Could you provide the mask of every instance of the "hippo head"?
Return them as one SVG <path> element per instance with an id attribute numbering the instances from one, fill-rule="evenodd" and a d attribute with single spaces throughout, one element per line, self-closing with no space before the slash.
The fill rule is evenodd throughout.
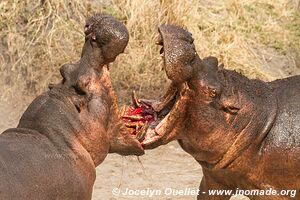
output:
<path id="1" fill-rule="evenodd" d="M 147 121 L 149 127 L 142 142 L 145 149 L 151 149 L 177 139 L 183 148 L 195 157 L 199 162 L 204 161 L 207 163 L 218 163 L 219 168 L 226 165 L 251 143 L 251 138 L 257 134 L 264 135 L 274 120 L 276 109 L 276 101 L 269 88 L 264 82 L 257 80 L 250 80 L 237 72 L 223 69 L 223 65 L 218 65 L 218 60 L 214 57 L 208 57 L 201 60 L 196 52 L 191 34 L 181 28 L 170 25 L 164 25 L 159 28 L 159 35 L 157 43 L 162 46 L 161 53 L 164 61 L 164 65 L 167 76 L 172 82 L 170 87 L 166 94 L 158 101 L 140 100 L 138 107 L 141 108 L 142 120 Z M 134 121 L 133 117 L 129 120 Z"/>
<path id="2" fill-rule="evenodd" d="M 129 134 L 124 124 L 119 115 L 117 99 L 112 86 L 108 64 L 114 61 L 118 55 L 122 53 L 126 47 L 128 42 L 129 36 L 127 29 L 122 23 L 110 16 L 98 14 L 87 20 L 85 27 L 85 42 L 80 61 L 77 67 L 71 69 L 70 78 L 66 77 L 66 80 L 74 80 L 69 83 L 64 82 L 64 85 L 71 86 L 77 94 L 74 104 L 79 114 L 84 116 L 83 121 L 95 135 L 95 137 L 106 137 L 106 139 L 101 139 L 103 144 L 104 140 L 109 143 L 109 153 L 118 153 L 122 155 L 142 155 L 144 151 L 141 145 L 136 138 Z M 69 73 L 64 73 L 65 77 Z"/>
<path id="3" fill-rule="evenodd" d="M 114 61 L 119 54 L 123 52 L 126 47 L 128 43 L 129 38 L 129 34 L 127 29 L 124 24 L 116 20 L 112 17 L 108 15 L 97 14 L 90 18 L 86 21 L 85 30 L 84 30 L 86 42 L 88 41 L 94 48 L 100 48 L 103 58 L 104 63 L 102 64 L 107 64 Z"/>
<path id="4" fill-rule="evenodd" d="M 165 144 L 175 139 L 180 139 L 184 131 L 186 125 L 190 127 L 196 122 L 192 121 L 189 125 L 189 120 L 200 120 L 194 116 L 195 112 L 191 109 L 200 109 L 207 110 L 209 116 L 213 116 L 223 110 L 219 108 L 219 101 L 221 90 L 221 86 L 218 77 L 218 62 L 216 58 L 210 57 L 201 60 L 196 52 L 191 33 L 179 27 L 171 25 L 163 25 L 158 28 L 159 34 L 155 43 L 162 46 L 160 53 L 164 62 L 164 67 L 168 78 L 172 81 L 169 89 L 162 99 L 157 102 L 153 102 L 141 101 L 141 105 L 145 107 L 143 115 L 152 115 L 154 120 L 149 122 L 149 127 L 142 143 L 146 149 L 154 148 L 160 145 Z M 226 111 L 234 113 L 238 112 L 238 107 L 228 106 Z M 208 123 L 204 119 L 204 124 Z M 150 113 L 148 109 L 152 110 Z"/>
<path id="5" fill-rule="evenodd" d="M 134 136 L 130 135 L 119 115 L 117 99 L 112 86 L 108 64 L 113 61 L 119 54 L 123 52 L 128 42 L 128 32 L 125 26 L 110 16 L 98 14 L 87 20 L 85 28 L 85 41 L 79 62 L 72 64 L 66 64 L 61 67 L 60 71 L 63 78 L 62 83 L 55 85 L 51 85 L 49 92 L 34 101 L 22 118 L 20 126 L 35 129 L 46 134 L 47 131 L 53 127 L 59 127 L 55 133 L 61 137 L 76 138 L 79 142 L 90 155 L 96 165 L 100 164 L 108 153 L 117 153 L 123 155 L 142 155 L 144 151 L 140 143 Z"/>
<path id="6" fill-rule="evenodd" d="M 204 115 L 217 117 L 223 110 L 219 107 L 220 103 L 221 84 L 218 78 L 219 71 L 218 60 L 214 57 L 208 57 L 201 60 L 196 52 L 194 44 L 194 40 L 191 33 L 177 26 L 171 25 L 161 25 L 158 30 L 159 34 L 155 43 L 162 46 L 160 53 L 164 62 L 164 68 L 168 77 L 172 82 L 168 91 L 160 101 L 152 103 L 144 102 L 149 105 L 153 110 L 155 120 L 150 124 L 147 132 L 142 143 L 147 150 L 169 142 L 176 139 L 181 139 L 185 137 L 186 130 L 193 130 L 192 126 L 202 118 L 196 117 L 197 110 L 203 110 Z M 223 109 L 233 114 L 238 111 L 238 106 L 229 106 Z M 201 124 L 205 124 L 205 126 L 209 127 L 208 121 L 212 120 L 207 117 Z M 226 114 L 222 113 L 223 119 L 218 122 L 226 121 Z M 208 129 L 204 127 L 205 132 Z"/>
<path id="7" fill-rule="evenodd" d="M 60 72 L 63 78 L 62 83 L 66 86 L 73 86 L 78 83 L 79 76 L 89 76 L 87 72 L 90 68 L 100 71 L 103 66 L 108 64 L 114 61 L 119 54 L 123 53 L 128 43 L 129 39 L 129 34 L 127 29 L 125 25 L 112 17 L 112 16 L 100 14 L 96 14 L 87 20 L 84 28 L 85 38 L 85 42 L 82 50 L 81 57 L 79 62 L 75 64 L 65 64 L 60 68 Z M 83 90 L 82 92 L 85 92 L 83 87 L 79 85 L 78 89 Z"/>

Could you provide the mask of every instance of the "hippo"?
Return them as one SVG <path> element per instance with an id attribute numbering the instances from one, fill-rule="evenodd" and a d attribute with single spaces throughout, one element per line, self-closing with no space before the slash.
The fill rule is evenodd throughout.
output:
<path id="1" fill-rule="evenodd" d="M 128 31 L 122 23 L 107 15 L 97 14 L 88 20 L 85 29 L 85 41 L 79 62 L 62 66 L 61 71 L 63 79 L 60 83 L 51 86 L 49 90 L 34 99 L 22 116 L 17 127 L 6 130 L 0 136 L 0 199 L 21 200 L 19 199 L 34 200 L 60 199 L 65 200 L 91 200 L 93 186 L 96 176 L 95 168 L 102 163 L 108 153 L 117 153 L 123 155 L 144 155 L 144 150 L 139 141 L 129 133 L 120 117 L 116 97 L 110 79 L 108 64 L 113 61 L 119 54 L 123 52 L 128 42 Z"/>
<path id="2" fill-rule="evenodd" d="M 171 85 L 164 96 L 157 100 L 139 100 L 143 111 L 141 116 L 152 115 L 156 119 L 150 123 L 142 144 L 145 149 L 152 149 L 174 140 L 178 141 L 183 150 L 190 154 L 202 167 L 203 175 L 198 192 L 198 200 L 227 200 L 238 193 L 247 196 L 252 200 L 300 199 L 300 166 L 300 76 L 294 76 L 269 82 L 256 79 L 250 79 L 235 71 L 224 69 L 223 65 L 218 63 L 217 58 L 212 56 L 201 59 L 195 50 L 194 41 L 191 33 L 177 26 L 171 25 L 163 25 L 158 28 L 159 34 L 157 44 L 162 46 L 161 53 L 163 58 L 165 72 L 171 81 Z M 214 195 L 213 190 L 228 190 Z M 133 117 L 131 123 L 135 122 Z M 151 108 L 151 112 L 146 110 Z"/>

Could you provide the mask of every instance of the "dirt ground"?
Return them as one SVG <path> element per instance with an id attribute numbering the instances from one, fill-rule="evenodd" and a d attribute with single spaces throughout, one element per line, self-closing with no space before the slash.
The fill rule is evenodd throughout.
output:
<path id="1" fill-rule="evenodd" d="M 140 157 L 140 163 L 136 157 L 124 157 L 117 155 L 109 155 L 104 162 L 97 169 L 97 176 L 96 183 L 94 187 L 93 200 L 97 200 L 108 199 L 112 200 L 149 199 L 155 199 L 164 200 L 175 199 L 194 200 L 197 198 L 192 195 L 187 196 L 171 195 L 162 195 L 151 197 L 143 197 L 122 195 L 126 190 L 126 188 L 136 190 L 140 190 L 149 188 L 151 190 L 160 190 L 167 193 L 170 187 L 175 190 L 185 190 L 185 188 L 189 188 L 193 190 L 197 190 L 202 176 L 202 171 L 200 166 L 191 156 L 184 152 L 176 142 L 173 142 L 169 144 L 147 152 L 144 156 Z M 113 188 L 118 188 L 121 193 L 121 195 L 117 196 L 112 194 Z M 232 197 L 231 200 L 246 200 L 249 198 L 243 197 Z"/>

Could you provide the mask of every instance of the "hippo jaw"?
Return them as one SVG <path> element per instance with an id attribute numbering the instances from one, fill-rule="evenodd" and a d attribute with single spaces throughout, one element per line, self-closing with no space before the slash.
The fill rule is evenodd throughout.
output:
<path id="1" fill-rule="evenodd" d="M 179 128 L 183 121 L 184 121 L 187 102 L 190 98 L 190 89 L 187 82 L 192 76 L 193 70 L 192 62 L 194 61 L 196 55 L 192 37 L 190 33 L 178 27 L 170 25 L 161 25 L 158 30 L 159 33 L 157 39 L 156 44 L 162 46 L 160 53 L 164 62 L 164 68 L 168 77 L 172 82 L 168 91 L 161 102 L 157 103 L 149 103 L 141 101 L 135 104 L 135 109 L 141 109 L 141 120 L 149 126 L 147 130 L 142 137 L 138 136 L 145 149 L 151 149 L 163 144 L 167 144 L 169 142 L 178 138 Z M 135 123 L 137 122 L 135 119 L 131 118 Z M 130 115 L 130 113 L 126 113 L 125 115 Z M 136 103 L 138 100 L 134 100 Z M 146 120 L 151 119 L 153 120 Z"/>
<path id="2" fill-rule="evenodd" d="M 142 142 L 143 147 L 146 149 L 152 149 L 157 147 L 168 143 L 173 140 L 178 139 L 179 135 L 178 130 L 184 120 L 185 116 L 186 105 L 189 98 L 189 94 L 190 90 L 187 84 L 183 84 L 181 90 L 176 92 L 175 96 L 168 103 L 158 114 L 157 120 L 150 124 L 148 129 Z"/>
<path id="3" fill-rule="evenodd" d="M 142 146 L 146 149 L 151 149 L 161 145 L 166 144 L 172 140 L 177 139 L 179 126 L 181 125 L 185 116 L 185 112 L 188 99 L 190 99 L 190 90 L 187 84 L 183 83 L 180 89 L 176 89 L 176 91 L 173 91 L 165 102 L 163 107 L 159 108 L 154 104 L 141 100 L 134 98 L 134 106 L 130 106 L 126 108 L 121 113 L 124 120 L 132 135 L 134 135 L 141 142 Z"/>
<path id="4" fill-rule="evenodd" d="M 192 78 L 194 70 L 192 66 L 197 54 L 193 42 L 192 34 L 185 30 L 176 26 L 170 25 L 163 25 L 158 28 L 159 35 L 158 33 L 156 44 L 162 46 L 160 53 L 164 62 L 164 68 L 168 77 L 172 82 L 169 90 L 165 96 L 167 99 L 160 108 L 153 107 L 158 113 L 158 120 L 154 123 L 158 125 L 149 128 L 142 143 L 145 148 L 154 148 L 162 144 L 166 144 L 173 140 L 178 139 L 180 133 L 179 129 L 184 121 L 185 117 L 187 101 L 191 98 L 191 90 L 188 84 L 188 80 Z"/>
<path id="5" fill-rule="evenodd" d="M 166 72 L 167 76 L 172 82 L 177 84 L 185 82 L 192 77 L 193 73 L 193 68 L 192 63 L 196 57 L 196 52 L 195 47 L 193 43 L 194 39 L 193 39 L 191 34 L 183 29 L 176 26 L 170 25 L 163 25 L 158 28 L 158 35 L 156 43 L 157 44 L 162 46 L 160 53 L 164 61 L 164 68 Z"/>

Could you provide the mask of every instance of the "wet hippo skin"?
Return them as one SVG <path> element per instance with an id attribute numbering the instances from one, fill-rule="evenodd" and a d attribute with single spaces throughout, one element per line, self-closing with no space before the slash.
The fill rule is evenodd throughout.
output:
<path id="1" fill-rule="evenodd" d="M 128 32 L 125 26 L 110 16 L 97 14 L 88 20 L 85 29 L 85 42 L 79 62 L 74 64 L 66 64 L 60 69 L 63 79 L 61 83 L 55 85 L 51 85 L 50 90 L 39 96 L 31 103 L 21 118 L 17 128 L 8 129 L 0 135 L 0 200 L 18 200 L 22 199 L 35 200 L 57 199 L 64 200 L 86 200 L 91 199 L 92 191 L 96 175 L 95 169 L 105 158 L 107 154 L 115 152 L 124 155 L 141 155 L 145 152 L 138 140 L 127 133 L 127 129 L 119 117 L 117 101 L 111 83 L 107 65 L 115 59 L 117 55 L 123 52 L 128 42 Z"/>
<path id="2" fill-rule="evenodd" d="M 160 99 L 156 101 L 144 100 L 145 104 L 151 105 L 157 114 L 157 121 L 151 124 L 142 143 L 146 149 L 152 149 L 165 144 L 173 140 L 177 140 L 182 148 L 196 159 L 202 167 L 204 175 L 200 185 L 200 191 L 207 192 L 198 194 L 198 200 L 228 200 L 230 195 L 211 196 L 207 193 L 209 189 L 230 189 L 234 191 L 238 188 L 242 190 L 253 189 L 267 190 L 271 188 L 278 191 L 283 190 L 296 190 L 300 192 L 300 83 L 300 76 L 295 76 L 271 82 L 265 82 L 257 79 L 251 80 L 234 71 L 224 69 L 215 57 L 200 58 L 197 53 L 190 33 L 176 26 L 164 25 L 159 28 L 159 35 L 157 44 L 162 45 L 161 53 L 163 57 L 165 70 L 168 77 L 172 82 L 168 92 Z M 249 195 L 249 198 L 254 200 L 300 199 L 299 193 L 293 198 L 295 193 L 286 195 L 279 195 L 267 196 Z"/>

